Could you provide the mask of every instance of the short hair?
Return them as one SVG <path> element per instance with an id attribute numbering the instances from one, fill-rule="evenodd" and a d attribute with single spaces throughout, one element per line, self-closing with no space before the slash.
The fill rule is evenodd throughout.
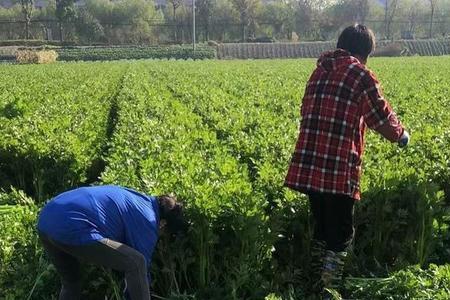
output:
<path id="1" fill-rule="evenodd" d="M 183 204 L 177 200 L 176 196 L 172 195 L 162 195 L 157 197 L 159 202 L 160 210 L 160 219 L 163 219 L 167 221 L 167 226 L 170 233 L 175 234 L 182 232 L 186 232 L 187 228 L 187 223 L 184 218 L 183 213 Z"/>
<path id="2" fill-rule="evenodd" d="M 349 52 L 353 55 L 358 55 L 366 59 L 374 51 L 375 47 L 375 37 L 373 31 L 367 27 L 363 25 L 359 24 L 355 24 L 348 27 L 343 30 L 338 39 L 337 48 L 345 50 Z"/>

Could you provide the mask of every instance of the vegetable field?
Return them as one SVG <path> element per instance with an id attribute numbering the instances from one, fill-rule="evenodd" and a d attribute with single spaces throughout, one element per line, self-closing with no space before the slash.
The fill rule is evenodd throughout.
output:
<path id="1" fill-rule="evenodd" d="M 298 132 L 299 107 L 305 84 L 314 66 L 314 60 L 239 61 L 135 61 L 76 63 L 28 66 L 4 65 L 0 67 L 0 265 L 0 299 L 56 299 L 59 285 L 55 271 L 43 254 L 34 229 L 39 207 L 57 193 L 73 187 L 92 184 L 116 184 L 128 186 L 153 195 L 172 192 L 184 200 L 191 225 L 187 236 L 176 240 L 160 240 L 152 267 L 152 291 L 155 299 L 303 299 L 303 286 L 308 276 L 310 221 L 307 198 L 281 187 Z M 372 132 L 367 133 L 362 186 L 363 195 L 356 212 L 356 239 L 347 267 L 343 295 L 352 299 L 450 299 L 450 212 L 450 61 L 448 57 L 412 58 L 372 59 L 369 64 L 383 84 L 386 97 L 412 135 L 412 143 L 405 149 L 400 149 Z M 86 299 L 120 299 L 120 283 L 116 275 L 103 270 L 89 269 L 86 273 Z"/>

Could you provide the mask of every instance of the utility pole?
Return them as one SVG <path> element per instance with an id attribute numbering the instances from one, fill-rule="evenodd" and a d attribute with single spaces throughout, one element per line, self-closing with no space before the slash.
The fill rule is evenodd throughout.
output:
<path id="1" fill-rule="evenodd" d="M 192 0 L 192 13 L 193 17 L 192 32 L 192 37 L 193 51 L 195 55 L 196 45 L 196 37 L 195 14 L 195 0 Z"/>

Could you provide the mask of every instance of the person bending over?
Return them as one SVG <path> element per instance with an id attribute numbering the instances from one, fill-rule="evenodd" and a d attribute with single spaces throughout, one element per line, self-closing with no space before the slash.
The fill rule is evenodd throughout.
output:
<path id="1" fill-rule="evenodd" d="M 136 300 L 150 300 L 150 276 L 148 271 L 154 249 L 158 240 L 160 224 L 166 223 L 167 232 L 173 234 L 186 229 L 186 224 L 183 219 L 182 206 L 173 196 L 148 196 L 128 188 L 109 185 L 77 188 L 60 194 L 47 203 L 40 213 L 37 227 L 39 236 L 45 251 L 60 277 L 62 285 L 59 300 L 81 299 L 82 286 L 81 282 L 80 263 L 86 263 L 113 269 L 124 274 L 127 289 L 126 293 L 129 299 Z"/>

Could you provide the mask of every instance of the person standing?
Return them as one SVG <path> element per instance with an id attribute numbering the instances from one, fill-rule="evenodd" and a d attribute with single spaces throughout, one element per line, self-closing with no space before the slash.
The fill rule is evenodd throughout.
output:
<path id="1" fill-rule="evenodd" d="M 149 284 L 150 278 L 148 271 L 154 249 L 158 240 L 160 225 L 165 222 L 168 233 L 176 233 L 186 229 L 186 224 L 182 215 L 182 205 L 178 203 L 175 197 L 169 196 L 148 196 L 128 188 L 112 186 L 103 186 L 83 187 L 68 191 L 57 196 L 46 204 L 40 213 L 37 227 L 39 236 L 45 251 L 61 279 L 62 286 L 59 296 L 60 300 L 81 299 L 82 286 L 81 279 L 80 264 L 85 263 L 110 268 L 124 274 L 127 289 L 126 294 L 130 300 L 150 300 Z"/>
<path id="2" fill-rule="evenodd" d="M 326 288 L 334 287 L 342 276 L 345 259 L 354 235 L 353 217 L 355 201 L 360 200 L 360 180 L 365 131 L 367 126 L 392 142 L 396 142 L 402 147 L 408 145 L 409 135 L 384 97 L 378 80 L 373 72 L 366 67 L 366 63 L 375 46 L 375 38 L 373 32 L 365 26 L 357 24 L 348 27 L 340 34 L 336 50 L 323 53 L 317 62 L 317 66 L 307 84 L 301 107 L 301 124 L 298 138 L 285 180 L 285 186 L 308 195 L 311 210 L 314 221 L 314 232 L 311 244 L 311 293 L 327 299 Z"/>

